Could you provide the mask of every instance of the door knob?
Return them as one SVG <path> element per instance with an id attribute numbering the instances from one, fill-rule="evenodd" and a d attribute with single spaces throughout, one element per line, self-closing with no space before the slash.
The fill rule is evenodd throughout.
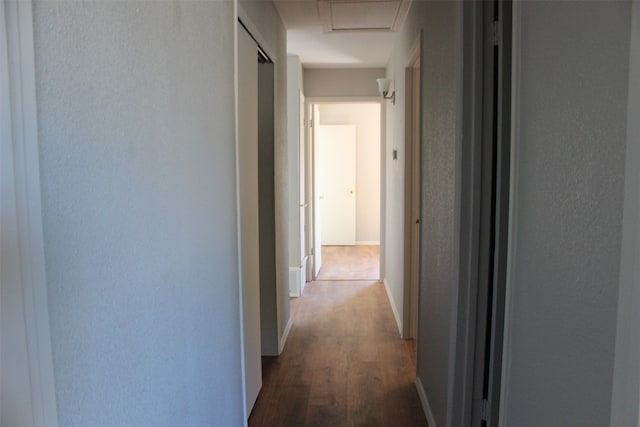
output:
<path id="1" fill-rule="evenodd" d="M 354 190 L 350 189 L 348 191 L 349 194 L 354 194 Z"/>

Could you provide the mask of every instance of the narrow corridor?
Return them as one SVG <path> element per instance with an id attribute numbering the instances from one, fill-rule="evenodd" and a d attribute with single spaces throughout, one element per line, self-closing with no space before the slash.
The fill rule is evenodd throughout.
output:
<path id="1" fill-rule="evenodd" d="M 281 357 L 263 357 L 263 386 L 249 421 L 249 426 L 426 426 L 426 421 L 414 383 L 415 373 L 415 342 L 400 339 L 383 284 L 375 281 L 328 281 L 309 283 L 302 297 L 291 300 L 293 327 Z"/>

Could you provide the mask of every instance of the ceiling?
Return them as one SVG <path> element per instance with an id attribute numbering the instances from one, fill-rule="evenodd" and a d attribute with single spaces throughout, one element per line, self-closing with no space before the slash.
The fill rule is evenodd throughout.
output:
<path id="1" fill-rule="evenodd" d="M 287 30 L 287 50 L 289 54 L 298 55 L 305 68 L 363 68 L 386 67 L 396 36 L 406 17 L 411 0 L 273 0 Z"/>

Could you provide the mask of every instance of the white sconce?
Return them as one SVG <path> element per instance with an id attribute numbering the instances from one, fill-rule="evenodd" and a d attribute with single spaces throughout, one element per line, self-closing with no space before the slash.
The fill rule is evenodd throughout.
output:
<path id="1" fill-rule="evenodd" d="M 376 79 L 378 86 L 379 92 L 384 99 L 388 99 L 392 100 L 392 103 L 395 104 L 395 91 L 394 91 L 389 94 L 390 87 L 392 82 L 392 80 L 388 78 L 380 78 Z"/>

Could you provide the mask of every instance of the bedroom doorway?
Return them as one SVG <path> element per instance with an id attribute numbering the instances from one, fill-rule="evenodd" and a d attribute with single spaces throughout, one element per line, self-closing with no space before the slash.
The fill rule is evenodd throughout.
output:
<path id="1" fill-rule="evenodd" d="M 309 114 L 312 119 L 310 133 L 313 157 L 311 163 L 313 187 L 313 226 L 309 238 L 313 239 L 316 256 L 314 256 L 314 280 L 380 280 L 381 178 L 380 156 L 381 146 L 381 107 L 379 102 L 310 102 Z"/>

